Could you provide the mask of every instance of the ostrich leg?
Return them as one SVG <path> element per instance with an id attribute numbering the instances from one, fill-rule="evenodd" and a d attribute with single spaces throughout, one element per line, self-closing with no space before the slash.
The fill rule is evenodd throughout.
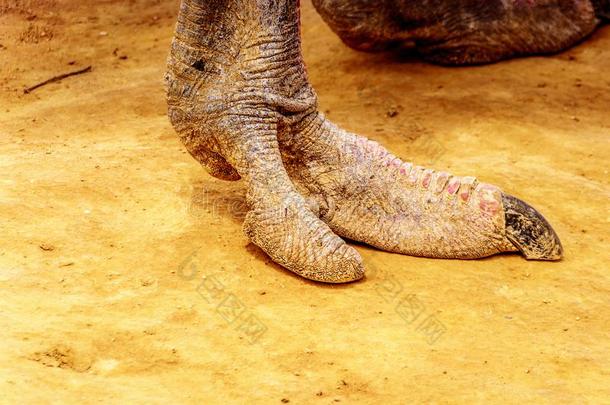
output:
<path id="1" fill-rule="evenodd" d="M 403 163 L 377 144 L 342 130 L 330 123 L 317 110 L 316 96 L 308 82 L 301 54 L 298 0 L 183 0 L 169 58 L 166 78 L 170 120 L 189 151 L 214 176 L 229 180 L 243 178 L 247 185 L 249 210 L 244 223 L 245 234 L 277 263 L 306 278 L 327 282 L 347 282 L 363 277 L 363 265 L 360 256 L 337 235 L 348 237 L 391 251 L 433 257 L 456 258 L 478 258 L 500 252 L 520 250 L 527 258 L 556 260 L 561 256 L 561 245 L 551 227 L 533 208 L 493 186 L 478 182 L 473 178 L 459 178 Z"/>
<path id="2" fill-rule="evenodd" d="M 277 135 L 315 110 L 315 95 L 307 83 L 300 51 L 297 3 L 293 0 L 184 0 L 181 6 L 174 39 L 171 47 L 166 78 L 170 119 L 190 153 L 205 166 L 212 175 L 229 180 L 244 178 L 248 188 L 247 201 L 250 208 L 244 223 L 245 233 L 277 263 L 306 278 L 327 282 L 344 282 L 356 280 L 364 276 L 361 257 L 319 219 L 315 210 L 308 207 L 305 198 L 297 193 L 282 163 Z"/>

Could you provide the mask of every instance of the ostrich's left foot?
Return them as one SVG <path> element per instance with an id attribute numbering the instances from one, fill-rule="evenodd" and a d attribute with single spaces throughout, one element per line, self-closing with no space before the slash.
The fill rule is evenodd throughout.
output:
<path id="1" fill-rule="evenodd" d="M 473 177 L 458 177 L 402 162 L 377 143 L 343 130 L 332 124 L 319 112 L 308 117 L 289 135 L 279 139 L 284 163 L 293 182 L 302 194 L 307 196 L 320 206 L 321 219 L 338 235 L 366 243 L 384 250 L 425 257 L 475 259 L 503 252 L 520 251 L 527 259 L 558 260 L 562 257 L 562 247 L 559 239 L 550 225 L 537 211 L 526 203 L 489 184 L 479 182 Z"/>
<path id="2" fill-rule="evenodd" d="M 557 53 L 571 47 L 586 37 L 604 20 L 610 18 L 610 0 L 465 0 L 420 2 L 405 0 L 313 0 L 313 4 L 330 27 L 350 47 L 365 51 L 381 51 L 391 49 L 415 51 L 425 60 L 446 65 L 483 64 L 520 56 Z"/>

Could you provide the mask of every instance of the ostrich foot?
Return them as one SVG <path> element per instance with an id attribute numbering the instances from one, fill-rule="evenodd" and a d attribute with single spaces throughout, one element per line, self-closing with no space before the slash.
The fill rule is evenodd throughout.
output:
<path id="1" fill-rule="evenodd" d="M 332 283 L 350 282 L 364 276 L 362 258 L 340 236 L 358 240 L 389 251 L 421 256 L 445 258 L 479 258 L 502 252 L 519 250 L 530 259 L 556 260 L 562 256 L 561 244 L 551 227 L 533 208 L 497 188 L 468 177 L 460 178 L 403 163 L 376 143 L 337 128 L 318 113 L 316 96 L 308 81 L 300 49 L 298 0 L 183 0 L 169 58 L 166 78 L 169 118 L 187 149 L 212 175 L 227 180 L 242 180 L 246 183 L 249 210 L 244 223 L 245 234 L 277 263 L 305 278 Z"/>

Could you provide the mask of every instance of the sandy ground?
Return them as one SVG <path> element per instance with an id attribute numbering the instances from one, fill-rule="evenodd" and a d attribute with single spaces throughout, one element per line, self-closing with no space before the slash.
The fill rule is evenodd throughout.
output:
<path id="1" fill-rule="evenodd" d="M 242 235 L 243 185 L 213 179 L 185 152 L 166 119 L 162 75 L 177 8 L 176 1 L 141 1 L 9 0 L 0 5 L 0 403 L 257 403 L 266 404 L 531 402 L 542 403 L 610 403 L 609 217 L 610 95 L 610 27 L 598 31 L 587 42 L 560 55 L 517 60 L 486 67 L 444 69 L 415 61 L 354 52 L 342 45 L 305 1 L 303 13 L 304 49 L 311 79 L 320 97 L 321 108 L 339 124 L 380 141 L 403 158 L 463 175 L 473 174 L 527 200 L 545 214 L 563 240 L 567 257 L 560 263 L 528 262 L 513 254 L 477 261 L 434 260 L 395 255 L 357 245 L 367 264 L 367 280 L 346 286 L 326 286 L 303 280 L 275 265 Z M 23 88 L 55 75 L 92 65 L 92 71 L 23 94 Z"/>

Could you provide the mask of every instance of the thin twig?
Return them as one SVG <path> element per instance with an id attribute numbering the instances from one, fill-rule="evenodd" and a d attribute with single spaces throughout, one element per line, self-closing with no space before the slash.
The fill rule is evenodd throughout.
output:
<path id="1" fill-rule="evenodd" d="M 55 76 L 42 82 L 28 88 L 24 89 L 24 94 L 27 94 L 38 88 L 50 83 L 56 82 L 64 79 L 68 77 L 85 73 L 90 72 L 93 66 L 88 66 L 84 68 L 76 71 L 74 71 Z"/>

